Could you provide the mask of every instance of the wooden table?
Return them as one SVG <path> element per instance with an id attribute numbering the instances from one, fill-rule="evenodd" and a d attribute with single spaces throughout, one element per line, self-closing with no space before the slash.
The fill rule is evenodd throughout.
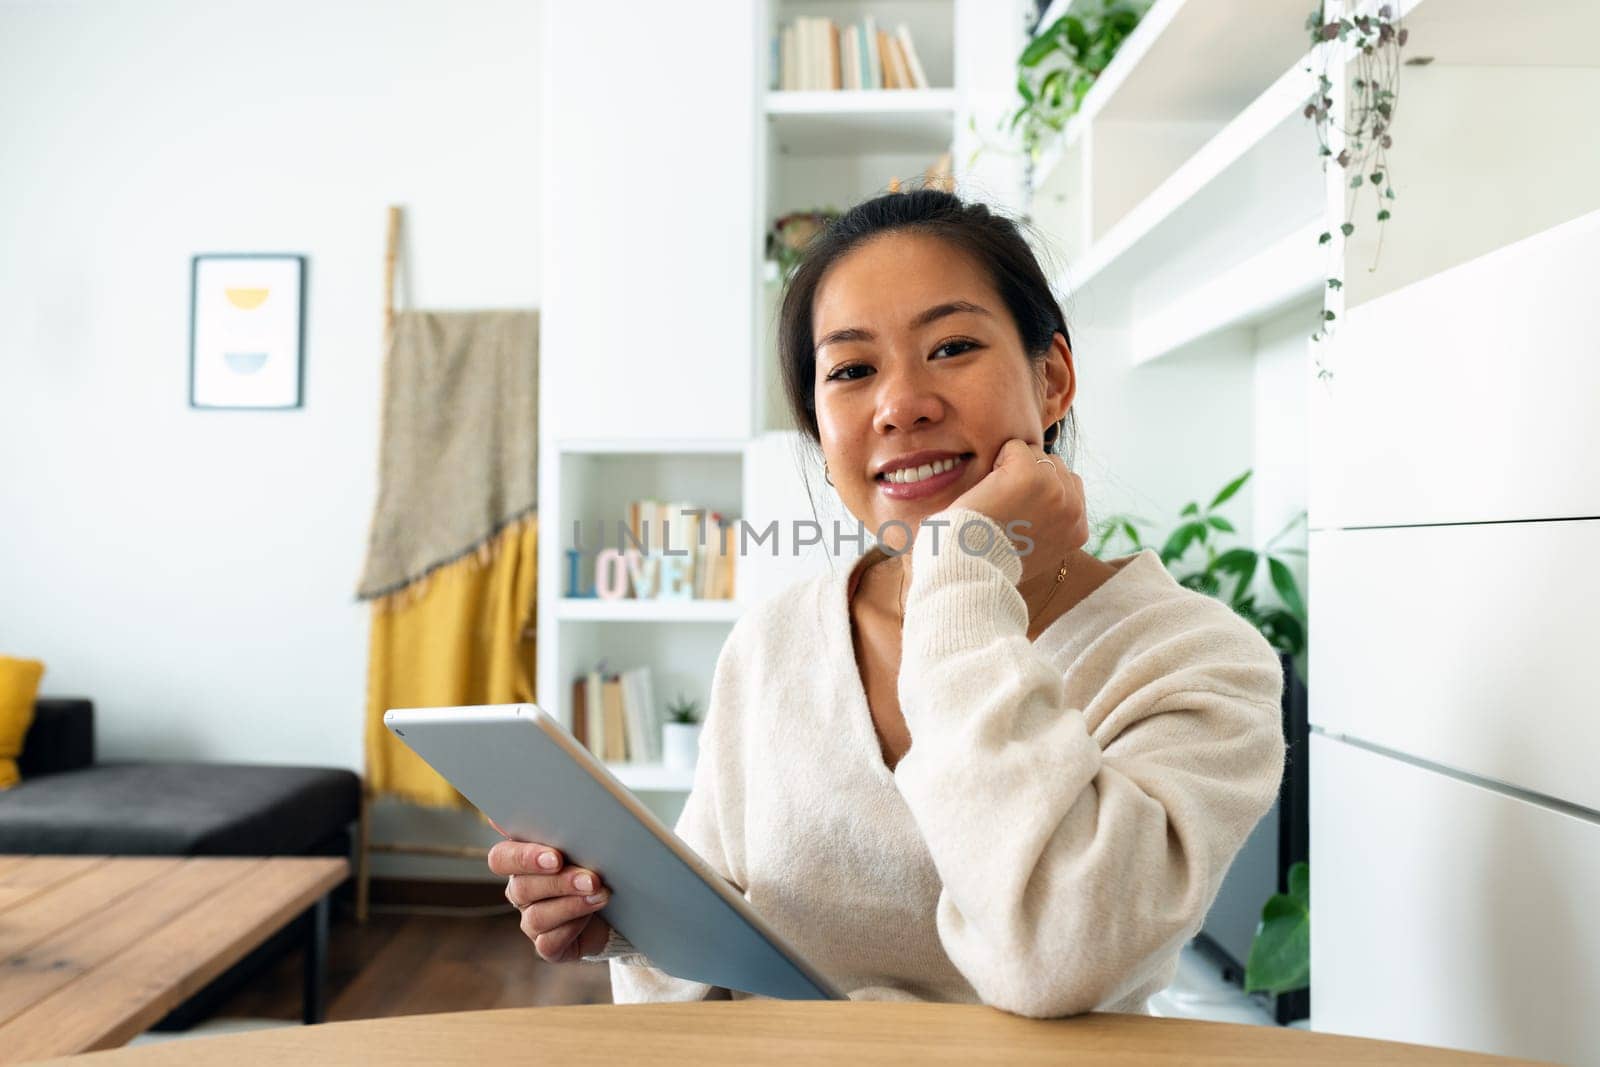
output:
<path id="1" fill-rule="evenodd" d="M 52 1062 L 90 1067 L 319 1064 L 577 1064 L 642 1062 L 691 1065 L 857 1063 L 889 1064 L 990 1063 L 1020 1064 L 1115 1063 L 1126 1065 L 1235 1065 L 1250 1061 L 1331 1067 L 1357 1064 L 1484 1065 L 1523 1062 L 1429 1048 L 1286 1029 L 1119 1014 L 1091 1014 L 1056 1020 L 1033 1020 L 978 1006 L 873 1002 L 789 1002 L 755 999 L 742 1001 L 528 1008 L 399 1017 L 162 1042 Z"/>
<path id="2" fill-rule="evenodd" d="M 305 911 L 312 911 L 306 967 L 306 1022 L 322 1021 L 329 892 L 348 875 L 348 862 L 341 858 L 217 858 L 0 855 L 0 1064 L 119 1046 L 145 1029 Z"/>

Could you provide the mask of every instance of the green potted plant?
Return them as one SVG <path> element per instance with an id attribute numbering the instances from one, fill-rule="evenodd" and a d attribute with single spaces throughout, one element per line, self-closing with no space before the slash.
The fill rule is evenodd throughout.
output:
<path id="1" fill-rule="evenodd" d="M 1178 522 L 1159 547 L 1160 558 L 1180 584 L 1225 601 L 1239 614 L 1252 622 L 1273 647 L 1291 659 L 1300 678 L 1306 678 L 1306 610 L 1298 585 L 1283 556 L 1305 556 L 1305 549 L 1294 547 L 1273 548 L 1307 518 L 1302 510 L 1259 550 L 1245 546 L 1227 547 L 1220 543 L 1222 536 L 1237 534 L 1234 524 L 1217 512 L 1250 478 L 1254 470 L 1247 470 L 1222 488 L 1205 507 L 1193 500 L 1182 509 Z M 1098 523 L 1100 533 L 1090 553 L 1102 558 L 1111 540 L 1124 536 L 1136 553 L 1154 545 L 1146 545 L 1138 527 L 1152 525 L 1149 521 L 1129 514 L 1114 514 Z M 1251 587 L 1263 564 L 1282 606 L 1260 605 Z M 1197 568 L 1185 561 L 1194 546 L 1204 549 L 1204 558 Z"/>
<path id="2" fill-rule="evenodd" d="M 1110 63 L 1150 6 L 1150 0 L 1101 0 L 1097 3 L 1077 3 L 1029 41 L 1017 60 L 1018 76 L 1016 85 L 1020 100 L 1009 120 L 1009 130 L 1018 133 L 1029 160 L 1036 160 L 1045 143 L 1064 132 L 1067 121 L 1076 113 L 1090 88 Z"/>
<path id="3" fill-rule="evenodd" d="M 692 771 L 696 761 L 701 724 L 697 719 L 698 703 L 681 694 L 668 704 L 669 720 L 663 723 L 662 752 L 664 766 L 674 769 Z"/>

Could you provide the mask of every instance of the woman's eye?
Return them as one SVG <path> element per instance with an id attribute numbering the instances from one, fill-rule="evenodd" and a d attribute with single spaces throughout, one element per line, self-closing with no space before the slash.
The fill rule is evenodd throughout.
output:
<path id="1" fill-rule="evenodd" d="M 859 371 L 863 373 L 871 369 L 863 364 L 854 364 L 836 368 L 827 375 L 825 380 L 854 380 L 857 376 L 853 372 Z"/>
<path id="2" fill-rule="evenodd" d="M 957 355 L 978 347 L 975 343 L 963 340 L 954 340 L 946 342 L 934 350 L 935 355 L 948 352 L 952 355 Z"/>

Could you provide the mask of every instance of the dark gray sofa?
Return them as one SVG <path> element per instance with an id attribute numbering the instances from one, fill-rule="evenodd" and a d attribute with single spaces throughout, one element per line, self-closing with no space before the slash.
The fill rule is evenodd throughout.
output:
<path id="1" fill-rule="evenodd" d="M 95 762 L 92 704 L 84 698 L 40 699 L 19 760 L 22 782 L 0 793 L 0 853 L 138 855 L 349 855 L 351 824 L 359 818 L 361 795 L 360 777 L 343 768 L 168 762 Z"/>
<path id="2" fill-rule="evenodd" d="M 351 855 L 354 824 L 360 817 L 362 794 L 360 777 L 343 768 L 144 761 L 96 762 L 93 703 L 83 698 L 40 698 L 18 761 L 22 781 L 0 793 L 0 854 L 164 855 L 185 856 Z M 182 1029 L 206 1017 L 235 990 L 314 932 L 309 913 L 285 928 L 170 1014 L 156 1029 Z M 335 896 L 348 900 L 353 891 L 348 880 Z"/>

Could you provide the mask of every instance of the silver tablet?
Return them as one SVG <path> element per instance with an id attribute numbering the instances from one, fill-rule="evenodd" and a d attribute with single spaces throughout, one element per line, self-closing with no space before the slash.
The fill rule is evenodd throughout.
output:
<path id="1" fill-rule="evenodd" d="M 599 913 L 655 966 L 675 976 L 763 996 L 792 1000 L 849 999 L 754 911 L 740 893 L 654 815 L 554 718 L 534 704 L 388 710 L 384 724 L 485 814 L 516 839 L 544 843 L 560 849 L 569 862 L 596 871 L 613 896 Z"/>

